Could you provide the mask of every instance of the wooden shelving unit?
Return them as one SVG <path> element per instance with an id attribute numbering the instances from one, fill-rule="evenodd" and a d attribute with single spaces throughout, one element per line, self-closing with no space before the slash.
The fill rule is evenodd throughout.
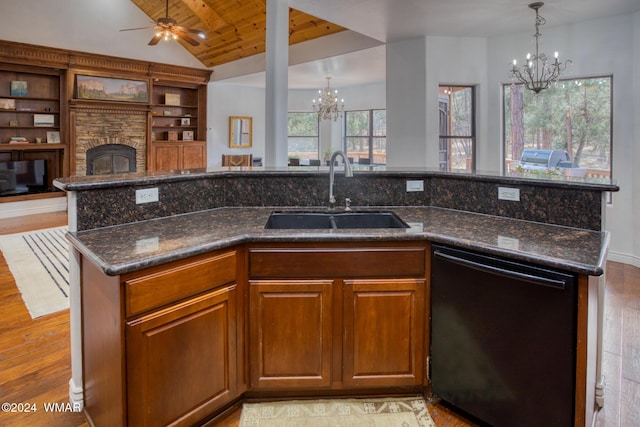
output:
<path id="1" fill-rule="evenodd" d="M 180 83 L 166 81 L 154 82 L 151 97 L 151 144 L 150 157 L 151 161 L 150 168 L 154 170 L 169 170 L 199 168 L 206 167 L 206 86 Z"/>
<path id="2" fill-rule="evenodd" d="M 63 104 L 61 96 L 64 92 L 64 79 L 61 70 L 4 64 L 0 68 L 0 162 L 9 162 L 25 160 L 47 160 L 47 168 L 48 190 L 54 191 L 52 180 L 69 173 L 65 167 L 67 145 L 64 119 L 62 118 Z M 25 143 L 10 143 L 11 139 L 23 138 Z"/>

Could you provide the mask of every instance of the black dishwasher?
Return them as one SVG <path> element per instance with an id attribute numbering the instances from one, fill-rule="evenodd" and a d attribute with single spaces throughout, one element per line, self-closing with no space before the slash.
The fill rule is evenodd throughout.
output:
<path id="1" fill-rule="evenodd" d="M 430 376 L 433 394 L 487 424 L 495 426 L 521 427 L 528 426 L 573 426 L 574 409 L 577 307 L 577 278 L 572 274 L 451 247 L 432 245 L 431 297 L 431 335 Z"/>

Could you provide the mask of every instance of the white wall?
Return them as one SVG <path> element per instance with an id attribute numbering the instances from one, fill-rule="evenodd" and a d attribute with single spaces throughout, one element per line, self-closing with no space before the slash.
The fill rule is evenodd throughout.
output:
<path id="1" fill-rule="evenodd" d="M 251 153 L 255 156 L 265 158 L 265 89 L 249 87 L 213 81 L 209 83 L 208 92 L 209 105 L 207 114 L 208 132 L 208 166 L 221 165 L 221 153 Z M 350 110 L 378 108 L 385 108 L 385 83 L 353 86 L 339 90 L 339 96 L 345 98 L 345 109 Z M 228 149 L 228 117 L 233 115 L 253 116 L 253 147 L 249 149 Z M 320 128 L 320 157 L 327 150 L 342 149 L 343 120 L 334 121 L 321 121 Z M 317 90 L 289 90 L 288 97 L 288 110 L 297 112 L 312 111 L 312 101 L 317 95 Z M 324 87 L 323 83 L 319 81 L 319 88 Z"/>
<path id="2" fill-rule="evenodd" d="M 438 86 L 442 84 L 449 85 L 469 85 L 476 86 L 476 149 L 477 165 L 483 165 L 483 159 L 496 155 L 487 149 L 490 145 L 486 140 L 487 120 L 487 42 L 484 38 L 426 37 L 427 65 L 426 79 L 427 89 L 427 167 L 438 167 L 439 135 Z M 478 166 L 481 170 L 486 168 Z"/>
<path id="3" fill-rule="evenodd" d="M 386 52 L 387 132 L 387 165 L 392 166 L 405 166 L 418 167 L 428 165 L 427 148 L 426 144 L 428 107 L 426 80 L 427 72 L 426 43 L 424 38 L 415 38 L 407 40 L 397 41 L 387 44 Z"/>
<path id="4" fill-rule="evenodd" d="M 640 216 L 632 214 L 640 208 L 638 196 L 640 153 L 638 147 L 640 112 L 638 97 L 640 58 L 640 12 L 633 15 L 623 15 L 595 20 L 567 26 L 542 28 L 543 40 L 542 51 L 550 55 L 556 50 L 560 52 L 561 60 L 570 58 L 573 62 L 565 75 L 569 77 L 586 77 L 604 75 L 613 75 L 613 174 L 621 190 L 613 195 L 613 203 L 607 208 L 605 229 L 611 232 L 611 245 L 610 258 L 640 266 L 640 235 Z M 507 70 L 514 57 L 521 62 L 527 50 L 531 49 L 531 32 L 522 32 L 488 39 L 488 114 L 487 118 L 488 128 L 487 148 L 491 154 L 501 150 L 502 111 L 500 85 L 509 82 Z M 502 157 L 492 154 L 481 158 L 482 165 L 491 170 L 496 170 Z"/>
<path id="5" fill-rule="evenodd" d="M 265 93 L 264 89 L 222 83 L 210 82 L 208 88 L 207 125 L 207 166 L 220 166 L 222 154 L 246 154 L 251 153 L 256 157 L 264 157 L 265 135 Z M 252 116 L 252 148 L 229 149 L 229 116 Z"/>

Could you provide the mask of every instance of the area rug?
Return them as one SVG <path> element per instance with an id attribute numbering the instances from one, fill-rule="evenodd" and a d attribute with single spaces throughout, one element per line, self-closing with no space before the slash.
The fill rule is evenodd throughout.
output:
<path id="1" fill-rule="evenodd" d="M 21 293 L 23 300 L 32 318 L 43 316 L 69 307 L 69 255 L 68 242 L 64 236 L 68 228 L 64 226 L 23 233 L 0 236 L 0 248 L 11 272 Z"/>
<path id="2" fill-rule="evenodd" d="M 386 427 L 434 427 L 435 425 L 428 412 L 425 401 L 420 397 L 411 398 L 357 399 L 303 400 L 255 403 L 243 403 L 239 427 L 259 426 L 278 427 Z"/>

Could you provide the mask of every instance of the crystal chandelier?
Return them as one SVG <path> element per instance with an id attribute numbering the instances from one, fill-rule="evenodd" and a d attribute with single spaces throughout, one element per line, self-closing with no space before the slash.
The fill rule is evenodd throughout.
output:
<path id="1" fill-rule="evenodd" d="M 331 77 L 326 77 L 327 81 L 327 87 L 324 89 L 318 90 L 319 96 L 316 104 L 316 99 L 313 99 L 313 111 L 318 114 L 321 119 L 326 120 L 330 119 L 335 121 L 341 116 L 344 109 L 344 99 L 340 99 L 340 106 L 338 102 L 337 90 L 331 90 L 330 85 L 330 81 Z"/>
<path id="2" fill-rule="evenodd" d="M 546 20 L 540 16 L 538 11 L 545 4 L 542 2 L 535 2 L 528 5 L 528 7 L 536 11 L 535 30 L 535 55 L 527 54 L 525 64 L 521 69 L 517 66 L 517 62 L 514 58 L 512 67 L 509 74 L 515 83 L 522 83 L 526 88 L 535 92 L 536 94 L 549 87 L 551 83 L 555 82 L 559 76 L 561 72 L 565 70 L 572 61 L 567 59 L 564 63 L 558 61 L 558 52 L 554 52 L 554 59 L 553 63 L 549 63 L 548 57 L 543 53 L 539 53 L 539 45 L 541 36 L 539 27 L 545 24 Z"/>

